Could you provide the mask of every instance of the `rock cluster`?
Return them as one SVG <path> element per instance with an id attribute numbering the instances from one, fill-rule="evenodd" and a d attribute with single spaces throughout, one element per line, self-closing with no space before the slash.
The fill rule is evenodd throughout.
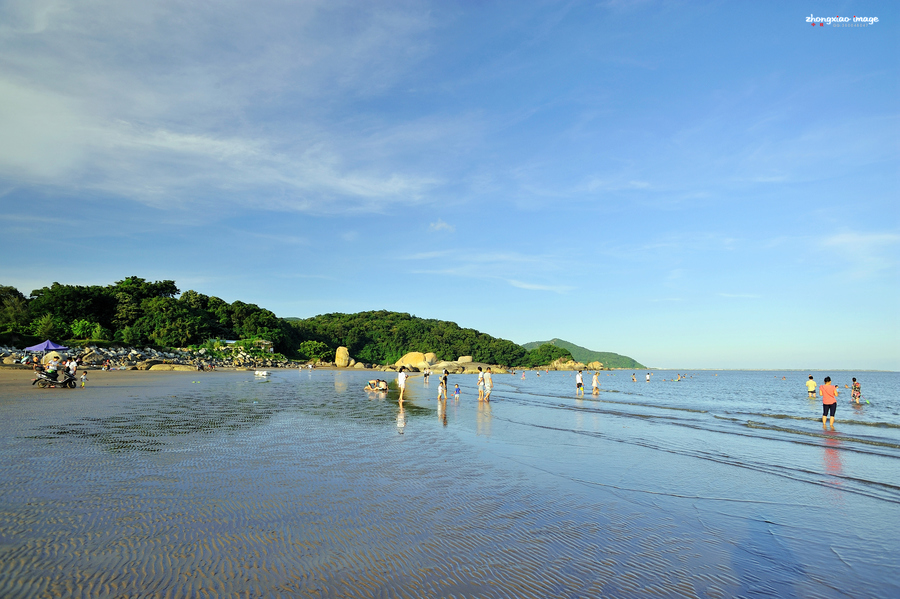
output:
<path id="1" fill-rule="evenodd" d="M 91 345 L 83 348 L 73 348 L 58 352 L 59 358 L 66 359 L 79 357 L 81 364 L 87 367 L 100 367 L 108 362 L 112 368 L 125 369 L 160 370 L 164 366 L 179 366 L 178 370 L 194 370 L 201 366 L 252 368 L 298 367 L 300 362 L 269 359 L 259 359 L 248 354 L 239 348 L 235 348 L 228 358 L 215 358 L 205 349 L 196 350 L 180 349 L 157 350 L 153 348 L 115 347 L 105 348 Z M 0 347 L 0 356 L 5 364 L 20 363 L 30 352 L 14 348 Z M 56 351 L 44 356 L 47 360 Z M 166 368 L 172 371 L 176 368 Z"/>

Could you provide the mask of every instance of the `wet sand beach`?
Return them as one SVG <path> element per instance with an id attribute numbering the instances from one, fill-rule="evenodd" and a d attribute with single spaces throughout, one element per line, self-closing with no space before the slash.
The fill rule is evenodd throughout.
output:
<path id="1" fill-rule="evenodd" d="M 601 397 L 575 400 L 572 373 L 495 377 L 495 401 L 478 405 L 474 375 L 449 377 L 463 389 L 461 401 L 436 402 L 437 385 L 412 379 L 401 419 L 394 391 L 385 397 L 361 391 L 371 371 L 276 371 L 261 381 L 250 372 L 89 372 L 88 389 L 36 389 L 29 371 L 0 369 L 0 594 L 4 597 L 722 597 L 767 595 L 782 597 L 892 597 L 900 594 L 897 552 L 900 547 L 900 418 L 890 403 L 898 390 L 896 372 L 868 376 L 869 395 L 880 400 L 862 408 L 839 407 L 837 433 L 822 432 L 817 403 L 806 401 L 800 373 L 792 375 L 797 388 L 768 381 L 772 373 L 740 373 L 672 383 L 631 383 L 629 372 L 603 378 Z M 751 403 L 734 390 L 749 383 L 756 390 Z"/>

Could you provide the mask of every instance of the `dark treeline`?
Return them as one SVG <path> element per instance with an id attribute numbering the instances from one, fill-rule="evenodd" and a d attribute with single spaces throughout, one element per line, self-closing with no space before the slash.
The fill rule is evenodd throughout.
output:
<path id="1" fill-rule="evenodd" d="M 409 351 L 433 352 L 442 360 L 453 360 L 468 354 L 476 361 L 513 366 L 535 366 L 547 364 L 559 357 L 570 357 L 569 351 L 548 344 L 529 351 L 517 344 L 445 321 L 419 318 L 403 313 L 376 311 L 353 314 L 326 314 L 307 319 L 283 319 L 266 309 L 239 301 L 229 302 L 191 290 L 181 293 L 173 280 L 151 282 L 138 277 L 129 277 L 108 286 L 80 286 L 55 283 L 25 295 L 13 287 L 0 286 L 0 333 L 27 335 L 43 339 L 92 341 L 138 345 L 178 347 L 201 344 L 210 339 L 265 339 L 273 342 L 277 352 L 305 359 L 332 359 L 337 346 L 346 346 L 357 361 L 381 364 L 392 363 Z"/>

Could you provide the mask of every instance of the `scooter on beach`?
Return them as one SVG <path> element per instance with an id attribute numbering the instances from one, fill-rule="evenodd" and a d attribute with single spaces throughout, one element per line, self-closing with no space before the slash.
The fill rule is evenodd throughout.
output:
<path id="1" fill-rule="evenodd" d="M 75 377 L 67 371 L 63 371 L 61 379 L 57 371 L 55 378 L 44 371 L 38 371 L 36 376 L 32 381 L 32 385 L 36 385 L 41 388 L 55 388 L 57 387 L 75 389 L 76 385 Z"/>

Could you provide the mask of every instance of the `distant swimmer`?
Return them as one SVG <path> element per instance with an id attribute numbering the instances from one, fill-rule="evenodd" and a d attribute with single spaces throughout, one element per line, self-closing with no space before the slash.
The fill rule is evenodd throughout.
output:
<path id="1" fill-rule="evenodd" d="M 823 404 L 823 417 L 822 415 L 823 429 L 826 425 L 826 417 L 830 415 L 830 419 L 831 429 L 834 430 L 834 424 L 837 401 L 837 387 L 831 384 L 831 377 L 825 377 L 823 384 L 819 386 L 819 394 L 821 395 Z"/>
<path id="2" fill-rule="evenodd" d="M 637 373 L 633 373 L 632 376 L 632 381 L 635 382 L 636 382 L 636 378 L 635 374 Z"/>
<path id="3" fill-rule="evenodd" d="M 806 383 L 806 387 L 808 391 L 808 398 L 816 398 L 816 388 L 817 386 L 814 380 L 812 375 L 809 375 L 808 381 Z"/>
<path id="4" fill-rule="evenodd" d="M 861 396 L 861 386 L 855 377 L 852 379 L 851 394 L 851 401 L 856 400 L 854 401 L 859 405 Z"/>

